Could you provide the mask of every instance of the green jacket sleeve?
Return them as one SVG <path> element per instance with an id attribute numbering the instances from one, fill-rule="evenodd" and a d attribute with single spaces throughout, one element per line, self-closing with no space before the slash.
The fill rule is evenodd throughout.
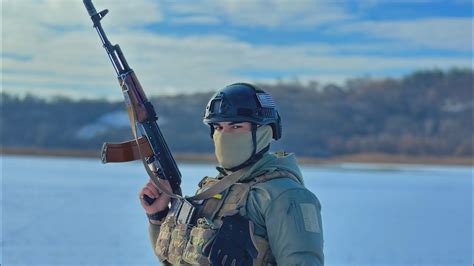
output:
<path id="1" fill-rule="evenodd" d="M 324 265 L 323 244 L 323 235 L 321 215 L 321 206 L 319 201 L 315 195 L 303 186 L 289 179 L 284 178 L 270 181 L 258 185 L 250 192 L 247 204 L 247 215 L 255 224 L 255 233 L 268 239 L 270 247 L 278 265 Z"/>
<path id="2" fill-rule="evenodd" d="M 322 224 L 320 212 L 321 208 L 319 201 L 311 192 L 304 188 L 294 188 L 281 194 L 271 202 L 264 215 L 269 243 L 276 260 L 279 265 L 324 265 Z"/>
<path id="3" fill-rule="evenodd" d="M 156 243 L 160 230 L 160 225 L 156 225 L 151 223 L 150 222 L 148 227 L 149 237 L 153 251 L 155 250 Z"/>

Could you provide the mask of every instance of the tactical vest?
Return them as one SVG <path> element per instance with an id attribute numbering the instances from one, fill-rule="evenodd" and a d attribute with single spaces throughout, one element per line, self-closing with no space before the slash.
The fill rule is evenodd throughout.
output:
<path id="1" fill-rule="evenodd" d="M 191 202 L 195 209 L 194 218 L 188 223 L 183 223 L 181 217 L 183 214 L 170 213 L 165 219 L 161 226 L 159 235 L 156 242 L 155 253 L 164 265 L 210 265 L 208 257 L 212 243 L 221 225 L 223 217 L 233 215 L 238 213 L 246 218 L 246 205 L 248 194 L 252 187 L 256 184 L 279 178 L 289 178 L 299 183 L 299 179 L 289 171 L 277 170 L 257 177 L 248 182 L 237 182 L 224 191 L 209 198 L 203 201 Z M 275 259 L 272 253 L 267 240 L 263 237 L 254 234 L 252 223 L 249 223 L 252 241 L 258 252 L 257 258 L 254 259 L 253 265 L 276 265 Z M 204 177 L 199 184 L 199 188 L 197 193 L 204 191 L 219 181 L 217 178 Z"/>

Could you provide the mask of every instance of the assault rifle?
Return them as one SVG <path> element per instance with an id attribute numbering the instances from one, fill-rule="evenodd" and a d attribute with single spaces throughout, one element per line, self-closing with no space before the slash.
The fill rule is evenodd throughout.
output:
<path id="1" fill-rule="evenodd" d="M 173 198 L 181 198 L 182 193 L 180 188 L 181 180 L 181 174 L 161 132 L 157 122 L 157 116 L 153 106 L 146 96 L 134 72 L 129 66 L 118 44 L 112 45 L 108 39 L 104 31 L 100 22 L 103 17 L 108 13 L 107 9 L 97 12 L 91 0 L 82 0 L 93 22 L 93 26 L 97 31 L 103 45 L 114 68 L 125 99 L 131 127 L 135 139 L 130 141 L 117 144 L 108 143 L 104 143 L 101 153 L 101 158 L 103 163 L 114 162 L 123 162 L 135 160 L 142 160 L 144 166 L 153 183 L 162 191 Z M 168 191 L 160 185 L 158 178 L 168 180 L 172 188 L 172 192 Z M 144 197 L 148 204 L 151 204 L 154 200 L 148 197 Z"/>

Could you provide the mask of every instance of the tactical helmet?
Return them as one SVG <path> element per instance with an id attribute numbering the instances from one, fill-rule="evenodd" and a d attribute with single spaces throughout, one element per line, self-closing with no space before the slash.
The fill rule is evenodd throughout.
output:
<path id="1" fill-rule="evenodd" d="M 255 86 L 247 83 L 234 83 L 216 92 L 207 105 L 203 121 L 206 124 L 210 125 L 211 131 L 211 139 L 214 131 L 212 124 L 218 122 L 231 121 L 248 122 L 259 125 L 271 125 L 273 133 L 273 139 L 277 140 L 281 138 L 282 130 L 280 117 L 275 104 L 270 94 Z"/>

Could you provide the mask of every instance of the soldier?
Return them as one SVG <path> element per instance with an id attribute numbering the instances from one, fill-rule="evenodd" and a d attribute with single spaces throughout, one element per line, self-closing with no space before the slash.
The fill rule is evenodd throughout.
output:
<path id="1" fill-rule="evenodd" d="M 279 113 L 270 95 L 257 87 L 246 83 L 236 83 L 219 90 L 210 100 L 205 110 L 204 123 L 210 126 L 210 134 L 215 146 L 215 154 L 219 165 L 217 178 L 205 177 L 199 184 L 197 194 L 209 193 L 204 199 L 193 199 L 174 204 L 175 208 L 169 211 L 170 198 L 158 190 L 152 182 L 148 182 L 139 193 L 141 203 L 149 218 L 149 234 L 155 253 L 163 264 L 168 265 L 324 265 L 322 224 L 320 212 L 321 207 L 317 197 L 306 188 L 294 155 L 281 152 L 269 153 L 270 141 L 280 139 L 282 130 Z M 150 206 L 143 199 L 144 195 L 156 199 Z M 171 191 L 169 184 L 161 180 L 162 184 Z"/>

